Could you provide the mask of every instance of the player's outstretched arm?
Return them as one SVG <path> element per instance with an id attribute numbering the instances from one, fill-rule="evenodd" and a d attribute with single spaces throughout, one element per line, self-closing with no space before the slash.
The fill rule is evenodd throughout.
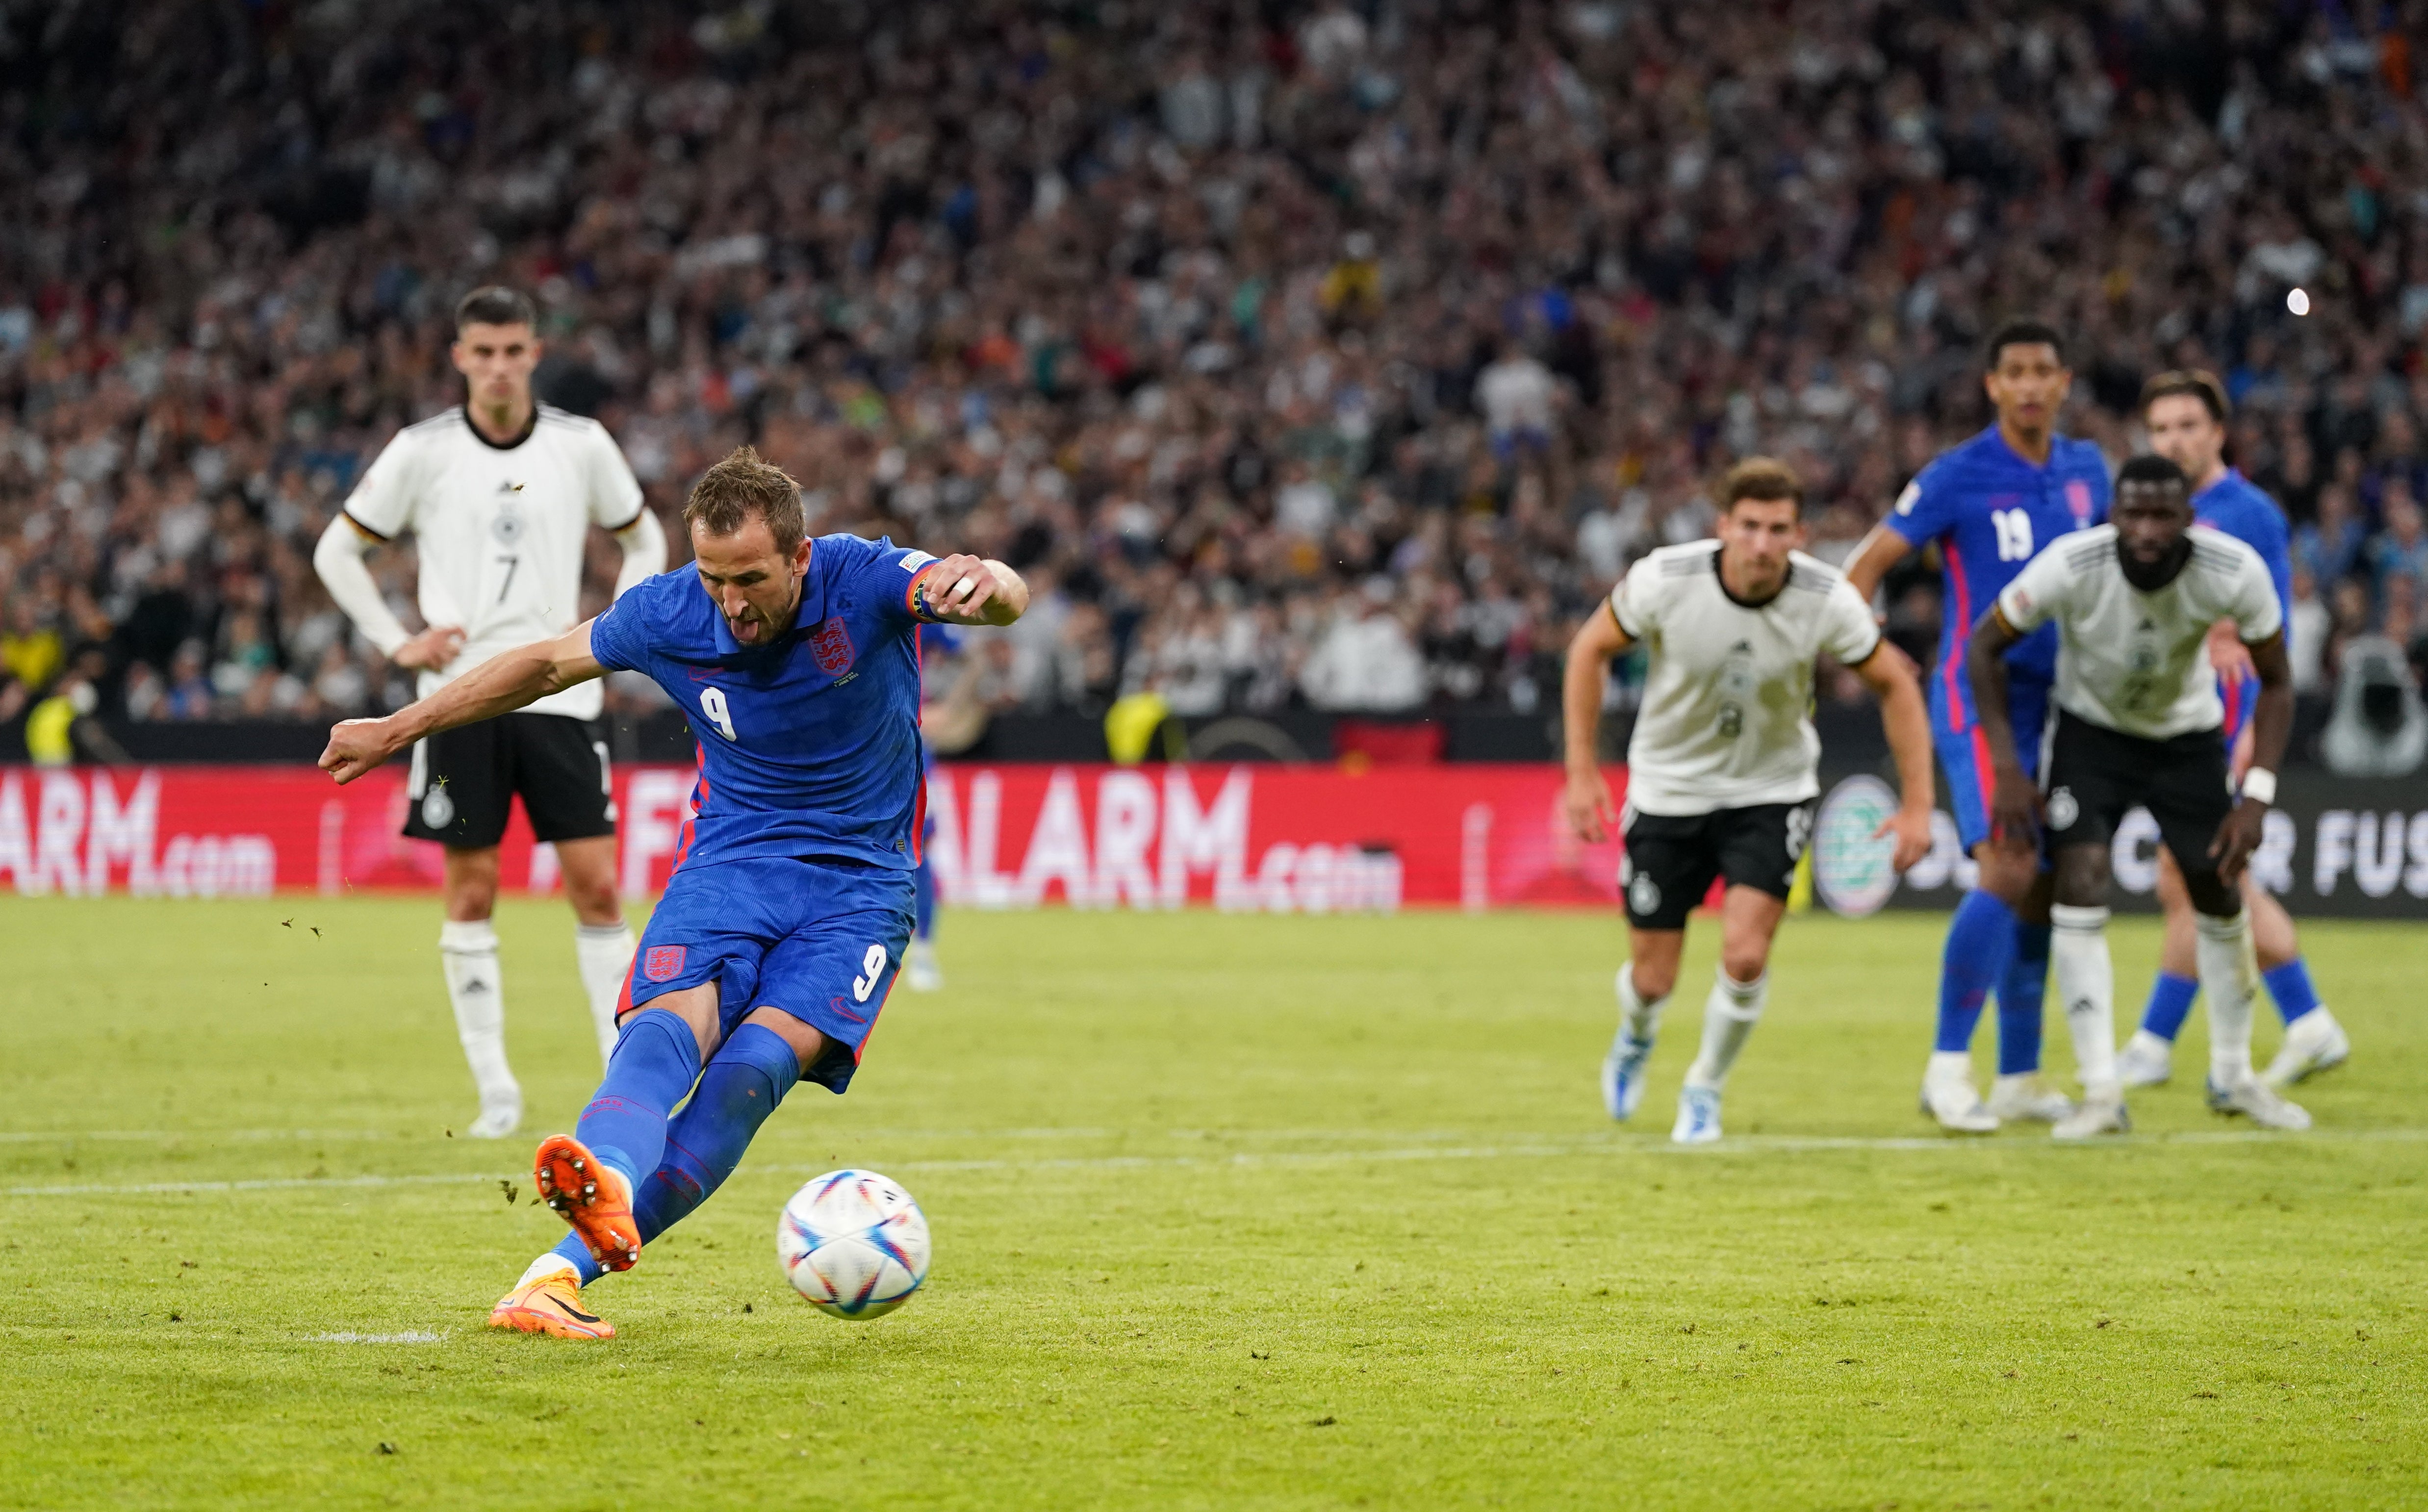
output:
<path id="1" fill-rule="evenodd" d="M 1606 599 L 1587 618 L 1568 646 L 1564 672 L 1563 710 L 1566 787 L 1564 801 L 1567 818 L 1575 833 L 1591 844 L 1605 841 L 1617 818 L 1616 807 L 1599 761 L 1598 738 L 1608 663 L 1632 645 Z"/>
<path id="2" fill-rule="evenodd" d="M 921 569 L 911 587 L 912 601 L 922 616 L 938 622 L 972 626 L 1006 626 L 1017 620 L 1027 609 L 1030 592 L 1024 579 L 1005 563 L 958 553 L 936 560 Z"/>
<path id="3" fill-rule="evenodd" d="M 1974 626 L 1967 652 L 1967 672 L 1974 691 L 1977 724 L 1990 749 L 1994 780 L 1992 810 L 1993 844 L 2017 851 L 2030 849 L 2042 814 L 2040 794 L 2023 769 L 2011 725 L 2005 654 L 2021 637 L 2008 622 L 1999 607 L 1993 604 Z"/>
<path id="4" fill-rule="evenodd" d="M 1897 770 L 1901 800 L 1900 808 L 1878 827 L 1873 838 L 1895 835 L 1893 867 L 1901 873 L 1922 860 L 1931 849 L 1931 817 L 1935 803 L 1932 746 L 1922 688 L 1909 661 L 1882 637 L 1873 654 L 1853 668 L 1879 702 L 1884 729 Z"/>
<path id="5" fill-rule="evenodd" d="M 604 669 L 592 654 L 590 640 L 593 621 L 586 621 L 563 635 L 500 654 L 428 696 L 384 718 L 345 720 L 336 726 L 318 764 L 342 785 L 374 768 L 401 749 L 428 735 L 520 709 L 541 698 L 601 675 Z"/>
<path id="6" fill-rule="evenodd" d="M 2242 780 L 2240 799 L 2221 826 L 2209 848 L 2223 881 L 2235 883 L 2263 837 L 2265 814 L 2275 797 L 2275 773 L 2289 743 L 2294 702 L 2289 663 L 2281 631 L 2247 647 L 2261 687 L 2252 721 L 2252 762 Z"/>

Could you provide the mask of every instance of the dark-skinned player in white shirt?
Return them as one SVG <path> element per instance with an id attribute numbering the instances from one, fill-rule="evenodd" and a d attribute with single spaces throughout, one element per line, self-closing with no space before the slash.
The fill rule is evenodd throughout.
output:
<path id="1" fill-rule="evenodd" d="M 2195 523 L 2189 479 L 2173 460 L 2145 454 L 2120 470 L 2109 524 L 2076 534 L 2033 560 L 1975 627 L 1967 666 L 1994 771 L 1993 843 L 2016 854 L 2043 843 L 2053 869 L 2053 962 L 2086 1096 L 2051 1132 L 2068 1140 L 2129 1131 L 2114 1045 L 2113 975 L 2105 932 L 2113 827 L 2134 806 L 2151 811 L 2197 915 L 2196 962 L 2211 1012 L 2210 1107 L 2272 1129 L 2306 1129 L 2310 1117 L 2258 1078 L 2250 1060 L 2253 1001 L 2258 983 L 2239 879 L 2259 841 L 2291 726 L 2292 699 L 2281 606 L 2264 561 L 2243 542 Z M 2024 634 L 2053 621 L 2060 633 L 2054 727 L 2037 787 L 2016 750 L 2003 653 Z M 2251 765 L 2235 793 L 2229 786 L 2222 706 L 2205 644 L 2219 619 L 2232 619 L 2258 679 Z"/>

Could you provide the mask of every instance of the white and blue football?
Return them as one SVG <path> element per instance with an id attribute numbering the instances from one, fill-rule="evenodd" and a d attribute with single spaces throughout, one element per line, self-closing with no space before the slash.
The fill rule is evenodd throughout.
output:
<path id="1" fill-rule="evenodd" d="M 930 1235 L 925 1215 L 905 1189 L 874 1172 L 845 1169 L 815 1176 L 788 1201 L 779 1219 L 776 1248 L 787 1279 L 805 1299 L 831 1316 L 858 1321 L 878 1317 L 906 1302 L 927 1279 L 930 1257 Z"/>

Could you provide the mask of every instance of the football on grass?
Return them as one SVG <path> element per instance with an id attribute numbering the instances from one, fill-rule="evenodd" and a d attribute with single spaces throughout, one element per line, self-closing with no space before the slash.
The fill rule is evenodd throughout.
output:
<path id="1" fill-rule="evenodd" d="M 873 1318 L 893 1310 L 915 1292 L 927 1278 L 931 1242 L 927 1221 L 917 1203 L 899 1185 L 877 1173 L 845 1169 L 823 1175 L 807 1183 L 787 1203 L 780 1217 L 777 1243 L 779 1257 L 790 1283 L 808 1301 L 831 1316 L 857 1320 Z"/>

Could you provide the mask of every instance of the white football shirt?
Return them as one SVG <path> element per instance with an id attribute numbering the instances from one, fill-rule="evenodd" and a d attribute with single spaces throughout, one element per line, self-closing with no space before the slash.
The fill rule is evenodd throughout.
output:
<path id="1" fill-rule="evenodd" d="M 1800 802 L 1817 796 L 1819 740 L 1811 721 L 1815 657 L 1824 650 L 1846 666 L 1860 665 L 1878 649 L 1881 637 L 1869 606 L 1837 570 L 1801 552 L 1792 553 L 1786 583 L 1775 597 L 1758 605 L 1738 600 L 1722 585 L 1717 540 L 1703 540 L 1658 550 L 1640 559 L 1615 588 L 1608 602 L 1622 631 L 1650 652 L 1650 669 L 1629 747 L 1627 805 L 1650 814 L 1691 815 L 1759 804 Z"/>
<path id="2" fill-rule="evenodd" d="M 2219 618 L 2232 618 L 2245 643 L 2258 643 L 2282 630 L 2282 610 L 2263 558 L 2239 539 L 2204 526 L 2190 527 L 2191 557 L 2171 583 L 2150 594 L 2133 587 L 2124 575 L 2114 525 L 2103 525 L 2071 534 L 2038 554 L 1999 595 L 1998 611 L 2011 630 L 2028 632 L 2052 619 L 2059 626 L 2060 646 L 2054 697 L 2059 707 L 2084 720 L 2124 733 L 2153 740 L 2222 728 L 2224 712 L 2204 646 L 2207 630 Z"/>
<path id="3" fill-rule="evenodd" d="M 613 532 L 632 525 L 644 504 L 642 491 L 616 444 L 599 422 L 540 404 L 529 433 L 516 445 L 499 446 L 478 433 L 461 407 L 404 428 L 382 451 L 344 507 L 359 527 L 385 541 L 411 529 L 418 551 L 418 609 L 427 625 L 457 625 L 467 636 L 458 656 L 443 669 L 419 673 L 418 692 L 422 696 L 504 650 L 561 634 L 578 623 L 587 526 L 594 522 Z M 595 679 L 534 701 L 528 711 L 595 719 L 604 706 L 601 683 Z"/>

